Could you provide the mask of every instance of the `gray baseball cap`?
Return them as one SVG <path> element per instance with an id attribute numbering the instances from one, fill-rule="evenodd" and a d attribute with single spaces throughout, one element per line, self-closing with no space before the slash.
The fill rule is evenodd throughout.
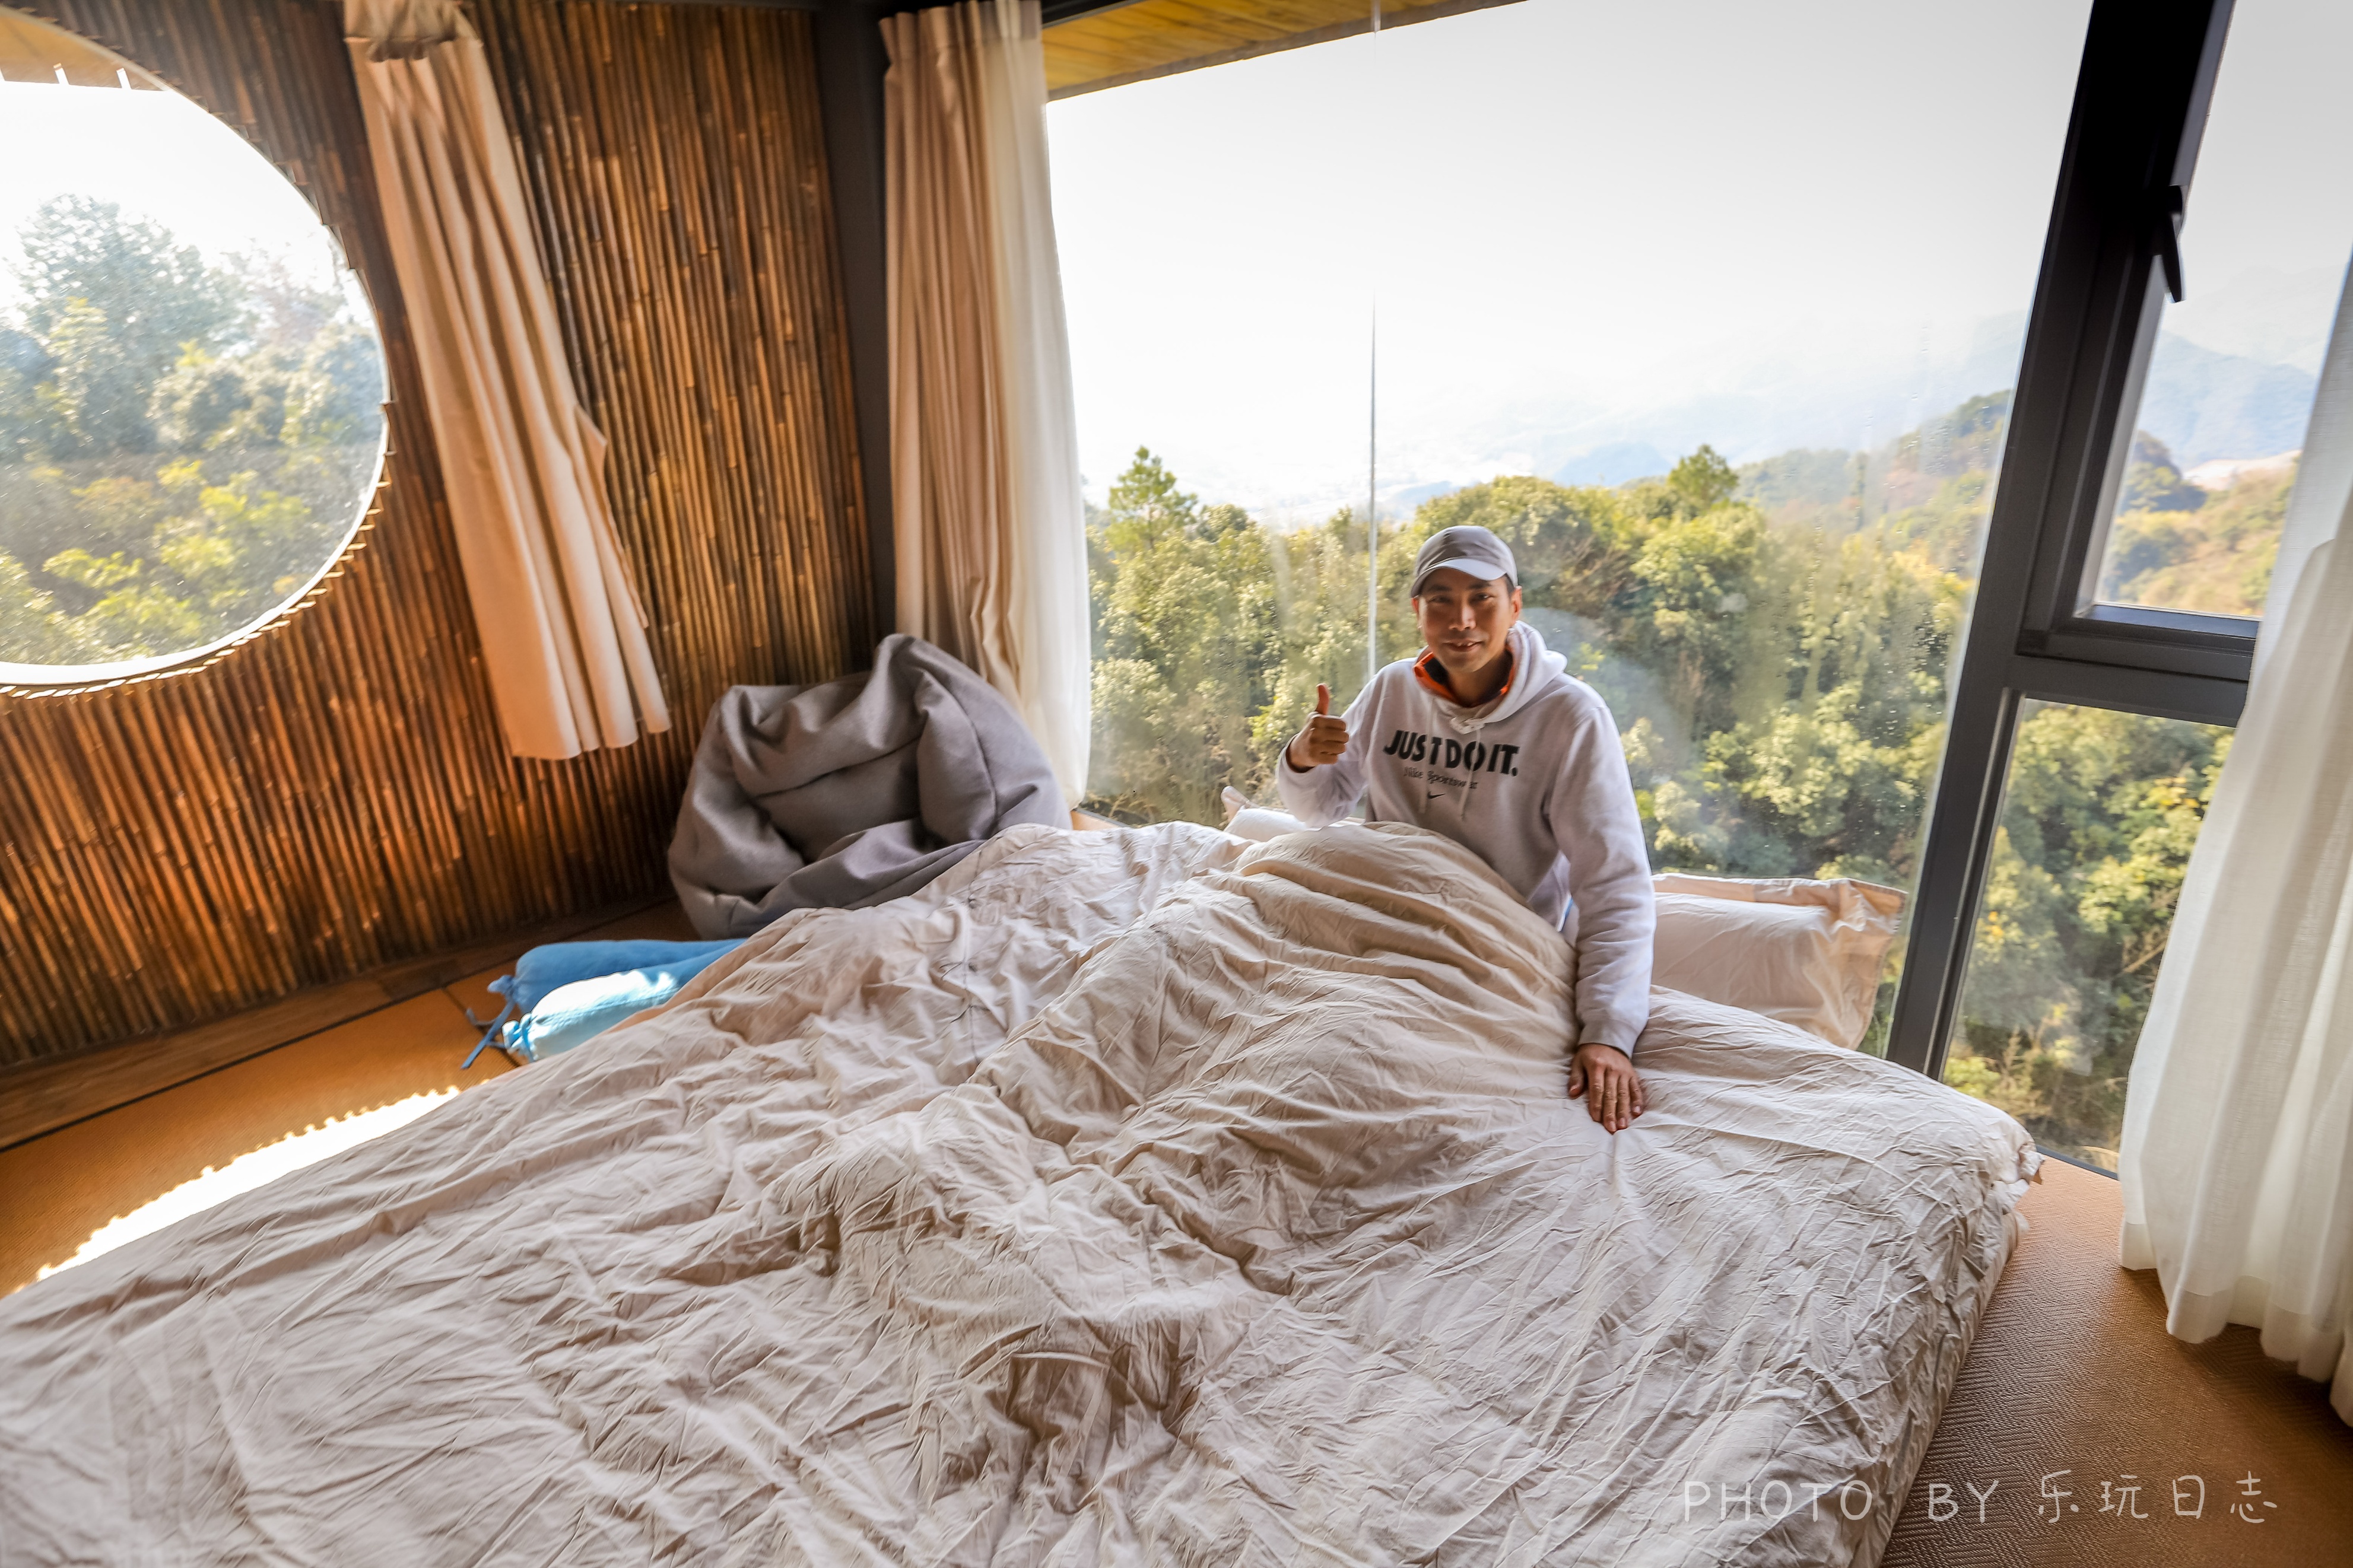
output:
<path id="1" fill-rule="evenodd" d="M 1445 528 L 1430 536 L 1418 553 L 1411 581 L 1411 596 L 1420 596 L 1427 579 L 1440 569 L 1455 569 L 1483 581 L 1503 577 L 1516 583 L 1516 565 L 1509 546 L 1491 531 L 1472 524 Z"/>

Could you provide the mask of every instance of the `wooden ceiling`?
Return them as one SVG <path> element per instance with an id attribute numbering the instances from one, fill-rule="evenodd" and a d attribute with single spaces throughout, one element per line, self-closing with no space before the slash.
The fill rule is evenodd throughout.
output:
<path id="1" fill-rule="evenodd" d="M 0 79 L 17 82 L 63 83 L 67 85 L 155 89 L 158 85 L 141 71 L 78 36 L 15 11 L 0 8 Z"/>
<path id="2" fill-rule="evenodd" d="M 1374 0 L 1134 0 L 1050 24 L 1043 34 L 1049 96 L 1056 99 L 1368 32 Z M 1381 27 L 1387 28 L 1514 2 L 1502 0 L 1379 0 Z"/>

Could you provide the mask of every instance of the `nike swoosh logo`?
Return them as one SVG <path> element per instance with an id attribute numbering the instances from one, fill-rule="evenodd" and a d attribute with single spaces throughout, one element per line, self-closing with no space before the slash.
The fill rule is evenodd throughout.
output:
<path id="1" fill-rule="evenodd" d="M 1439 798 L 1443 792 L 1440 791 L 1430 791 L 1426 796 L 1426 799 L 1434 799 Z"/>

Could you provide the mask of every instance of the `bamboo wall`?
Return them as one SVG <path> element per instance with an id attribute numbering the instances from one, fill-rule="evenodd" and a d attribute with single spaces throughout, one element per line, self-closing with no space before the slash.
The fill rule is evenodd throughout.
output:
<path id="1" fill-rule="evenodd" d="M 295 990 L 662 888 L 661 858 L 702 715 L 730 683 L 825 679 L 862 665 L 876 634 L 807 15 L 765 8 L 612 5 L 606 0 L 476 0 L 475 11 L 514 128 L 584 396 L 608 437 L 613 510 L 647 598 L 656 657 L 679 728 L 628 748 L 556 763 L 506 754 L 490 703 L 376 206 L 334 0 L 14 0 L 143 65 L 237 127 L 286 171 L 335 230 L 375 300 L 387 350 L 392 457 L 378 516 L 314 605 L 198 672 L 71 696 L 0 696 L 0 1065 L 219 1018 Z"/>

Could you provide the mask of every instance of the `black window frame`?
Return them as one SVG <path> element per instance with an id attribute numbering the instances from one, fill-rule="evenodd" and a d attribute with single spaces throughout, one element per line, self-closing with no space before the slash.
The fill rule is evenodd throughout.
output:
<path id="1" fill-rule="evenodd" d="M 2000 816 L 2020 704 L 2036 699 L 2232 726 L 2243 707 L 2259 623 L 2249 619 L 2100 603 L 2095 592 L 2165 297 L 2185 281 L 2179 239 L 2233 0 L 2095 0 L 2091 16 L 1968 626 L 1953 686 L 1946 748 L 1930 808 L 1907 948 L 1888 1034 L 1888 1058 L 1937 1078 L 1955 1031 L 1980 894 Z"/>

